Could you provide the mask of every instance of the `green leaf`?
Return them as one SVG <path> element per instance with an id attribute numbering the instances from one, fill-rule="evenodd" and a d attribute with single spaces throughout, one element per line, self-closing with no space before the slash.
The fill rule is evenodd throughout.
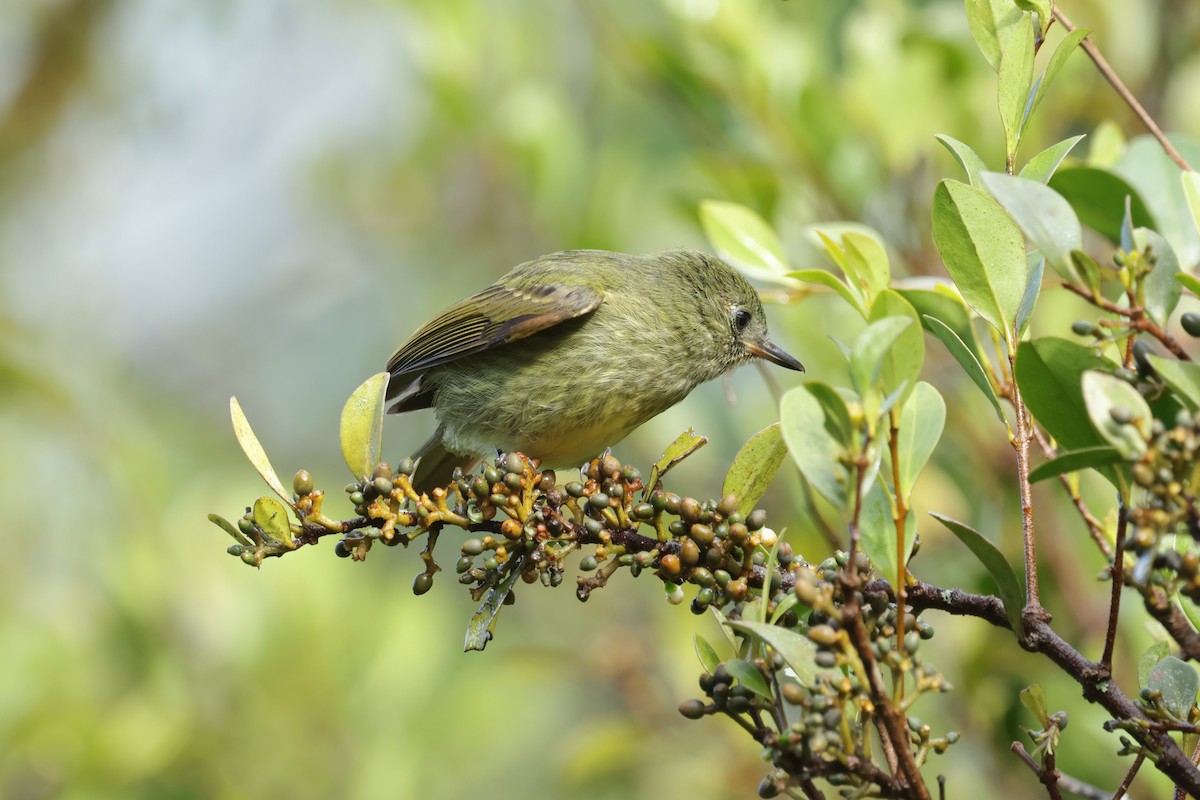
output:
<path id="1" fill-rule="evenodd" d="M 1035 305 L 1040 292 L 1046 259 L 1037 250 L 1027 253 L 1028 276 L 1025 291 L 1015 317 L 1016 333 L 1018 339 L 1022 336 L 1030 323 Z"/>
<path id="2" fill-rule="evenodd" d="M 849 449 L 854 441 L 854 428 L 846 401 L 837 389 L 818 381 L 809 381 L 804 385 L 817 399 L 825 416 L 825 428 L 832 437 L 845 448 Z"/>
<path id="3" fill-rule="evenodd" d="M 759 668 L 753 664 L 740 659 L 731 659 L 725 663 L 726 668 L 733 677 L 746 688 L 756 694 L 768 700 L 773 700 L 772 692 L 764 676 Z M 731 622 L 731 626 L 736 628 L 736 624 Z"/>
<path id="4" fill-rule="evenodd" d="M 747 621 L 729 621 L 728 625 L 738 631 L 749 634 L 764 642 L 780 655 L 793 670 L 802 683 L 811 684 L 819 670 L 815 665 L 814 661 L 816 646 L 807 636 L 779 626 Z"/>
<path id="5" fill-rule="evenodd" d="M 1176 277 L 1179 282 L 1196 296 L 1200 296 L 1200 280 L 1188 273 L 1182 272 L 1177 272 Z"/>
<path id="6" fill-rule="evenodd" d="M 1019 173 L 1019 177 L 1039 182 L 1043 184 L 1047 183 L 1065 157 L 1085 135 L 1081 134 L 1059 142 L 1042 151 L 1029 160 L 1022 168 Z"/>
<path id="7" fill-rule="evenodd" d="M 968 304 L 1003 335 L 1007 341 L 1011 341 L 1013 324 L 1025 292 L 1028 268 L 1021 232 L 999 204 L 984 191 L 958 182 L 943 180 L 935 192 L 933 207 L 933 227 L 934 239 L 947 270 Z"/>
<path id="8" fill-rule="evenodd" d="M 911 319 L 911 324 L 901 332 L 883 359 L 881 375 L 885 386 L 891 392 L 907 383 L 900 397 L 901 401 L 909 396 L 920 375 L 925 355 L 924 337 L 921 330 L 920 320 L 913 306 L 896 290 L 886 289 L 877 295 L 870 311 L 869 321 L 874 322 L 890 317 L 905 317 Z"/>
<path id="9" fill-rule="evenodd" d="M 980 561 L 997 584 L 1000 599 L 1003 603 L 1010 625 L 1019 638 L 1023 638 L 1022 609 L 1024 601 L 1024 593 L 1016 573 L 1000 551 L 988 540 L 968 525 L 938 513 L 930 514 L 949 528 L 972 552 Z"/>
<path id="10" fill-rule="evenodd" d="M 1080 281 L 1071 259 L 1071 251 L 1082 247 L 1082 231 L 1078 218 L 1068 202 L 1055 191 L 1038 182 L 1001 173 L 987 172 L 982 175 L 983 185 L 1009 214 L 1032 243 L 1045 258 L 1055 272 L 1068 281 Z"/>
<path id="11" fill-rule="evenodd" d="M 1159 376 L 1180 398 L 1193 412 L 1200 410 L 1200 364 L 1179 361 L 1173 358 L 1169 358 L 1153 355 L 1148 355 L 1149 361 Z"/>
<path id="12" fill-rule="evenodd" d="M 1147 677 L 1147 688 L 1162 693 L 1163 706 L 1178 720 L 1186 721 L 1200 691 L 1200 677 L 1193 666 L 1173 656 L 1167 655 L 1157 662 L 1150 670 Z"/>
<path id="13" fill-rule="evenodd" d="M 273 469 L 265 452 L 254 433 L 236 398 L 230 397 L 230 409 L 235 436 L 243 451 L 255 469 L 271 489 L 286 502 L 291 503 L 291 495 L 285 488 Z"/>
<path id="14" fill-rule="evenodd" d="M 1066 473 L 1077 472 L 1085 469 L 1109 466 L 1123 460 L 1123 456 L 1116 448 L 1109 446 L 1101 446 L 1078 450 L 1068 451 L 1040 465 L 1030 472 L 1029 479 L 1031 484 Z"/>
<path id="15" fill-rule="evenodd" d="M 1019 694 L 1022 705 L 1033 714 L 1043 729 L 1049 725 L 1049 715 L 1044 691 L 1040 685 L 1034 684 L 1023 689 Z"/>
<path id="16" fill-rule="evenodd" d="M 1001 60 L 1001 54 L 1006 45 L 1014 27 L 1024 18 L 1024 13 L 1010 0 L 966 0 L 965 4 L 968 24 L 971 32 L 981 52 L 993 70 L 998 70 Z"/>
<path id="17" fill-rule="evenodd" d="M 701 224 L 708 239 L 721 257 L 752 277 L 777 282 L 789 271 L 782 244 L 774 229 L 755 211 L 736 203 L 712 200 L 701 201 L 699 213 Z"/>
<path id="18" fill-rule="evenodd" d="M 864 396 L 864 403 L 867 394 L 875 385 L 880 376 L 885 358 L 904 330 L 912 327 L 913 319 L 902 316 L 889 316 L 871 323 L 856 338 L 852 346 L 849 366 L 852 383 L 858 392 Z"/>
<path id="19" fill-rule="evenodd" d="M 856 289 L 849 286 L 831 273 L 818 269 L 807 269 L 787 273 L 786 277 L 827 287 L 833 290 L 861 314 L 865 317 L 866 311 L 863 302 Z"/>
<path id="20" fill-rule="evenodd" d="M 1162 327 L 1166 327 L 1168 320 L 1180 301 L 1182 288 L 1176 276 L 1181 268 L 1173 248 L 1164 238 L 1154 231 L 1144 228 L 1138 228 L 1133 231 L 1133 244 L 1139 250 L 1143 250 L 1149 245 L 1152 255 L 1156 257 L 1156 263 L 1144 280 L 1143 286 L 1144 306 L 1151 319 Z"/>
<path id="21" fill-rule="evenodd" d="M 973 352 L 968 348 L 954 331 L 939 319 L 926 315 L 924 319 L 930 332 L 940 340 L 973 382 L 991 403 L 998 417 L 1003 424 L 1008 425 L 1005 415 L 994 389 L 981 364 Z"/>
<path id="22" fill-rule="evenodd" d="M 1116 174 L 1107 170 L 1091 167 L 1067 167 L 1059 170 L 1050 178 L 1049 186 L 1065 198 L 1074 210 L 1082 223 L 1114 242 L 1119 242 L 1126 196 L 1131 196 L 1134 225 L 1156 229 L 1157 225 L 1136 189 Z"/>
<path id="23" fill-rule="evenodd" d="M 488 642 L 492 639 L 499 612 L 503 607 L 504 601 L 522 575 L 525 555 L 518 555 L 512 557 L 504 566 L 505 572 L 503 578 L 488 590 L 483 602 L 471 618 L 465 637 L 464 652 L 484 650 Z"/>
<path id="24" fill-rule="evenodd" d="M 842 241 L 846 258 L 846 272 L 856 280 L 867 302 L 873 302 L 874 297 L 887 288 L 890 281 L 890 269 L 888 256 L 882 243 L 875 237 L 861 233 L 851 231 L 843 234 Z"/>
<path id="25" fill-rule="evenodd" d="M 1187 206 L 1191 215 L 1195 227 L 1200 234 L 1200 173 L 1189 171 L 1182 171 L 1181 175 L 1182 187 Z"/>
<path id="26" fill-rule="evenodd" d="M 896 488 L 899 495 L 908 498 L 918 475 L 928 461 L 943 431 L 946 415 L 946 404 L 940 393 L 930 383 L 918 382 L 902 409 L 899 422 L 898 461 L 899 484 Z"/>
<path id="27" fill-rule="evenodd" d="M 979 186 L 979 175 L 987 169 L 983 160 L 974 150 L 964 143 L 945 134 L 935 134 L 934 138 L 942 144 L 952 155 L 963 169 L 970 185 Z"/>
<path id="28" fill-rule="evenodd" d="M 698 434 L 690 427 L 682 433 L 667 447 L 654 468 L 658 478 L 665 476 L 672 468 L 693 454 L 708 443 L 707 437 Z"/>
<path id="29" fill-rule="evenodd" d="M 743 446 L 735 457 L 724 479 L 722 495 L 735 494 L 738 501 L 738 511 L 744 515 L 752 511 L 772 482 L 788 453 L 787 446 L 783 440 L 780 423 L 774 423 L 755 434 Z"/>
<path id="30" fill-rule="evenodd" d="M 1018 348 L 1016 362 L 1016 377 L 1023 399 L 1033 415 L 1062 446 L 1069 450 L 1079 450 L 1107 445 L 1089 422 L 1082 389 L 1083 374 L 1090 370 L 1112 371 L 1116 365 L 1096 354 L 1089 348 L 1068 340 L 1052 337 L 1045 337 L 1022 343 Z"/>
<path id="31" fill-rule="evenodd" d="M 1030 97 L 1033 80 L 1034 52 L 1034 35 L 1031 16 L 1023 14 L 1021 20 L 1014 28 L 1006 46 L 1002 47 L 998 79 L 998 104 L 1005 137 L 1006 152 L 1010 161 L 1014 159 L 1030 108 Z"/>
<path id="32" fill-rule="evenodd" d="M 390 376 L 385 371 L 374 375 L 357 388 L 344 405 L 340 423 L 340 439 L 343 457 L 352 474 L 360 480 L 371 475 L 381 456 L 383 420 L 386 392 Z"/>
<path id="33" fill-rule="evenodd" d="M 694 639 L 695 649 L 698 657 L 707 674 L 712 674 L 720 663 L 719 657 L 715 650 L 708 641 L 698 634 L 694 634 Z"/>
<path id="34" fill-rule="evenodd" d="M 270 497 L 260 497 L 255 502 L 253 508 L 253 518 L 255 523 L 268 536 L 275 540 L 282 542 L 290 548 L 296 547 L 289 520 L 286 507 L 282 504 Z"/>
<path id="35" fill-rule="evenodd" d="M 922 325 L 929 333 L 934 334 L 927 317 L 932 317 L 953 331 L 961 341 L 975 356 L 979 360 L 980 348 L 968 308 L 952 283 L 936 283 L 934 289 L 898 289 L 899 293 L 912 305 L 920 317 Z"/>
<path id="36" fill-rule="evenodd" d="M 1169 644 L 1165 641 L 1158 641 L 1148 647 L 1139 659 L 1138 668 L 1138 688 L 1148 688 L 1150 670 L 1160 661 L 1170 653 Z"/>
<path id="37" fill-rule="evenodd" d="M 786 393 L 781 401 L 780 416 L 784 440 L 793 459 L 806 479 L 813 488 L 837 508 L 844 509 L 849 495 L 850 478 L 846 468 L 840 461 L 845 449 L 826 431 L 825 414 L 818 399 L 804 386 L 798 386 Z"/>
<path id="38" fill-rule="evenodd" d="M 863 551 L 880 574 L 894 586 L 899 585 L 897 558 L 897 530 L 894 517 L 895 509 L 886 488 L 881 484 L 875 484 L 865 495 L 859 519 Z M 910 508 L 905 525 L 904 558 L 906 564 L 911 553 L 916 531 L 915 516 Z"/>
<path id="39" fill-rule="evenodd" d="M 1029 112 L 1031 117 L 1046 95 L 1051 85 L 1072 53 L 1091 32 L 1091 28 L 1078 28 L 1065 35 L 1056 48 L 1049 61 L 1046 68 L 1038 82 Z"/>
<path id="40" fill-rule="evenodd" d="M 1120 452 L 1128 460 L 1135 460 L 1146 452 L 1152 417 L 1151 411 L 1145 400 L 1136 389 L 1124 381 L 1106 372 L 1090 370 L 1082 375 L 1082 394 L 1092 423 L 1101 436 Z M 1114 420 L 1113 414 L 1122 411 L 1132 414 L 1132 422 L 1123 425 Z"/>
<path id="41" fill-rule="evenodd" d="M 238 543 L 245 546 L 253 546 L 251 541 L 246 537 L 231 522 L 216 514 L 209 514 L 208 519 L 229 534 Z"/>

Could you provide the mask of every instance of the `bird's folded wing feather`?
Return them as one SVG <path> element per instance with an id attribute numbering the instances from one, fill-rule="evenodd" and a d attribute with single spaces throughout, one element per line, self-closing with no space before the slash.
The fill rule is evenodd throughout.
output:
<path id="1" fill-rule="evenodd" d="M 389 400 L 403 393 L 427 369 L 537 333 L 565 321 L 583 316 L 595 310 L 602 302 L 602 293 L 586 287 L 554 284 L 524 289 L 516 289 L 497 284 L 453 306 L 418 330 L 389 360 L 387 369 L 391 376 L 387 396 Z"/>

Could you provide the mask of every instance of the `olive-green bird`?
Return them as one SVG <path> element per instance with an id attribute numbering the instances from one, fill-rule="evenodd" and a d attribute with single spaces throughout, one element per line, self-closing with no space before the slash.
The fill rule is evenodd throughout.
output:
<path id="1" fill-rule="evenodd" d="M 769 340 L 764 311 L 758 295 L 744 277 L 717 258 L 694 250 L 674 250 L 640 257 L 595 249 L 553 253 L 520 265 L 486 289 L 454 305 L 420 328 L 388 361 L 390 414 L 432 407 L 440 425 L 422 449 L 414 483 L 421 491 L 449 482 L 453 468 L 473 469 L 484 453 L 519 451 L 550 466 L 577 466 L 615 444 L 640 425 L 683 399 L 698 385 L 726 373 L 755 356 L 801 372 L 802 364 Z"/>

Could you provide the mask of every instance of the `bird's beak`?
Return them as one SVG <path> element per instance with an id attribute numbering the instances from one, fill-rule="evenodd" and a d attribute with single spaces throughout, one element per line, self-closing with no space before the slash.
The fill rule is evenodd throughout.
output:
<path id="1" fill-rule="evenodd" d="M 794 357 L 769 340 L 761 343 L 749 342 L 745 344 L 746 350 L 755 356 L 772 362 L 783 367 L 801 372 L 805 371 L 804 365 Z"/>

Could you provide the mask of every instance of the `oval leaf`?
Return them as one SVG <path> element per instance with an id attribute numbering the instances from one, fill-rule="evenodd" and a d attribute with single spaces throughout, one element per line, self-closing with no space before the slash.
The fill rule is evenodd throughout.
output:
<path id="1" fill-rule="evenodd" d="M 1078 218 L 1068 202 L 1054 190 L 1036 181 L 999 173 L 989 172 L 982 175 L 983 184 L 1010 215 L 1028 238 L 1059 276 L 1066 280 L 1076 282 L 1080 280 L 1071 259 L 1071 251 L 1082 247 L 1082 229 Z"/>
<path id="2" fill-rule="evenodd" d="M 291 496 L 284 487 L 271 465 L 265 452 L 254 433 L 236 398 L 230 397 L 230 407 L 232 422 L 236 438 L 243 451 L 255 469 L 271 489 L 282 499 L 290 504 Z"/>
<path id="3" fill-rule="evenodd" d="M 918 382 L 902 409 L 899 423 L 898 461 L 900 484 L 896 489 L 901 497 L 908 497 L 918 475 L 929 459 L 943 431 L 946 414 L 945 400 L 933 386 L 925 382 Z"/>
<path id="4" fill-rule="evenodd" d="M 226 531 L 238 543 L 245 546 L 252 546 L 250 540 L 243 535 L 233 524 L 216 514 L 209 514 L 208 519 L 219 527 Z"/>
<path id="5" fill-rule="evenodd" d="M 344 405 L 340 423 L 340 438 L 343 457 L 352 474 L 360 480 L 369 476 L 380 461 L 382 442 L 382 432 L 385 396 L 389 378 L 389 373 L 381 372 L 371 377 L 356 389 Z"/>
<path id="6" fill-rule="evenodd" d="M 1133 225 L 1155 229 L 1157 225 L 1140 195 L 1134 187 L 1111 171 L 1092 167 L 1069 167 L 1058 170 L 1050 179 L 1049 186 L 1066 199 L 1076 213 L 1081 223 L 1091 228 L 1114 242 L 1118 242 L 1125 209 L 1125 197 L 1130 196 Z"/>
<path id="7" fill-rule="evenodd" d="M 885 357 L 904 331 L 912 326 L 913 319 L 901 316 L 889 316 L 873 322 L 859 334 L 852 346 L 850 357 L 850 376 L 857 391 L 864 395 L 873 388 L 880 375 Z"/>
<path id="8" fill-rule="evenodd" d="M 255 501 L 252 512 L 255 524 L 268 536 L 285 544 L 290 548 L 295 548 L 295 544 L 289 521 L 286 507 L 282 504 L 270 497 L 260 497 Z"/>
<path id="9" fill-rule="evenodd" d="M 1179 720 L 1187 721 L 1191 709 L 1195 703 L 1200 686 L 1200 677 L 1193 666 L 1173 656 L 1167 655 L 1150 668 L 1147 679 L 1147 688 L 1162 693 L 1162 702 L 1166 709 Z"/>
<path id="10" fill-rule="evenodd" d="M 1044 72 L 1039 80 L 1032 99 L 1029 116 L 1033 114 L 1044 98 L 1050 86 L 1070 56 L 1079 45 L 1091 32 L 1091 28 L 1077 28 L 1066 35 L 1058 45 L 1051 57 Z"/>
<path id="11" fill-rule="evenodd" d="M 720 663 L 720 659 L 715 650 L 708 641 L 697 633 L 694 637 L 695 649 L 698 657 L 703 667 L 708 674 L 712 674 Z"/>
<path id="12" fill-rule="evenodd" d="M 1179 361 L 1172 358 L 1150 355 L 1148 359 L 1161 379 L 1194 411 L 1200 410 L 1200 364 Z"/>
<path id="13" fill-rule="evenodd" d="M 1010 161 L 1014 158 L 1027 117 L 1030 112 L 1031 90 L 1033 82 L 1034 48 L 1034 34 L 1031 15 L 1023 14 L 1021 19 L 1014 28 L 1007 44 L 1002 50 L 998 75 L 998 102 L 1002 125 L 1005 134 L 1006 152 Z"/>
<path id="14" fill-rule="evenodd" d="M 755 434 L 743 446 L 735 457 L 723 483 L 722 495 L 733 494 L 737 497 L 739 512 L 745 515 L 752 511 L 774 479 L 788 452 L 781 431 L 781 423 L 774 423 Z"/>
<path id="15" fill-rule="evenodd" d="M 755 211 L 736 203 L 712 200 L 705 200 L 700 205 L 700 221 L 707 237 L 720 256 L 752 277 L 778 282 L 788 270 L 782 245 L 774 229 Z"/>
<path id="16" fill-rule="evenodd" d="M 1139 250 L 1144 250 L 1149 246 L 1151 255 L 1156 259 L 1153 267 L 1144 280 L 1143 286 L 1144 306 L 1148 315 L 1160 326 L 1165 327 L 1169 318 L 1179 303 L 1182 292 L 1180 282 L 1176 279 L 1180 266 L 1174 250 L 1164 238 L 1155 232 L 1144 228 L 1136 228 L 1132 235 L 1134 246 Z"/>
<path id="17" fill-rule="evenodd" d="M 818 399 L 804 386 L 794 388 L 785 394 L 780 405 L 781 430 L 790 454 L 805 478 L 813 488 L 837 508 L 845 509 L 849 492 L 849 475 L 841 460 L 844 450 L 826 429 L 824 412 Z"/>
<path id="18" fill-rule="evenodd" d="M 943 180 L 938 186 L 933 200 L 933 231 L 935 242 L 948 272 L 968 304 L 1003 335 L 1007 341 L 1011 341 L 1013 324 L 1025 293 L 1028 273 L 1023 237 L 1016 225 L 995 200 L 982 190 L 954 181 Z"/>
<path id="19" fill-rule="evenodd" d="M 1085 372 L 1082 377 L 1082 394 L 1092 424 L 1104 439 L 1115 448 L 1128 460 L 1135 460 L 1148 450 L 1146 438 L 1149 434 L 1152 416 L 1149 406 L 1139 392 L 1128 383 L 1108 373 L 1093 370 Z M 1113 417 L 1120 412 L 1131 416 L 1131 423 L 1119 423 Z"/>
<path id="20" fill-rule="evenodd" d="M 787 273 L 786 277 L 809 283 L 813 283 L 832 289 L 850 305 L 866 317 L 866 312 L 861 299 L 857 294 L 855 289 L 846 284 L 831 273 L 817 269 L 809 269 Z"/>
<path id="21" fill-rule="evenodd" d="M 893 587 L 899 585 L 897 561 L 897 530 L 894 515 L 894 508 L 888 493 L 881 484 L 876 484 L 866 493 L 860 515 L 861 541 L 863 551 L 876 569 Z M 916 533 L 915 516 L 910 508 L 905 525 L 904 558 L 906 564 L 910 556 Z"/>

